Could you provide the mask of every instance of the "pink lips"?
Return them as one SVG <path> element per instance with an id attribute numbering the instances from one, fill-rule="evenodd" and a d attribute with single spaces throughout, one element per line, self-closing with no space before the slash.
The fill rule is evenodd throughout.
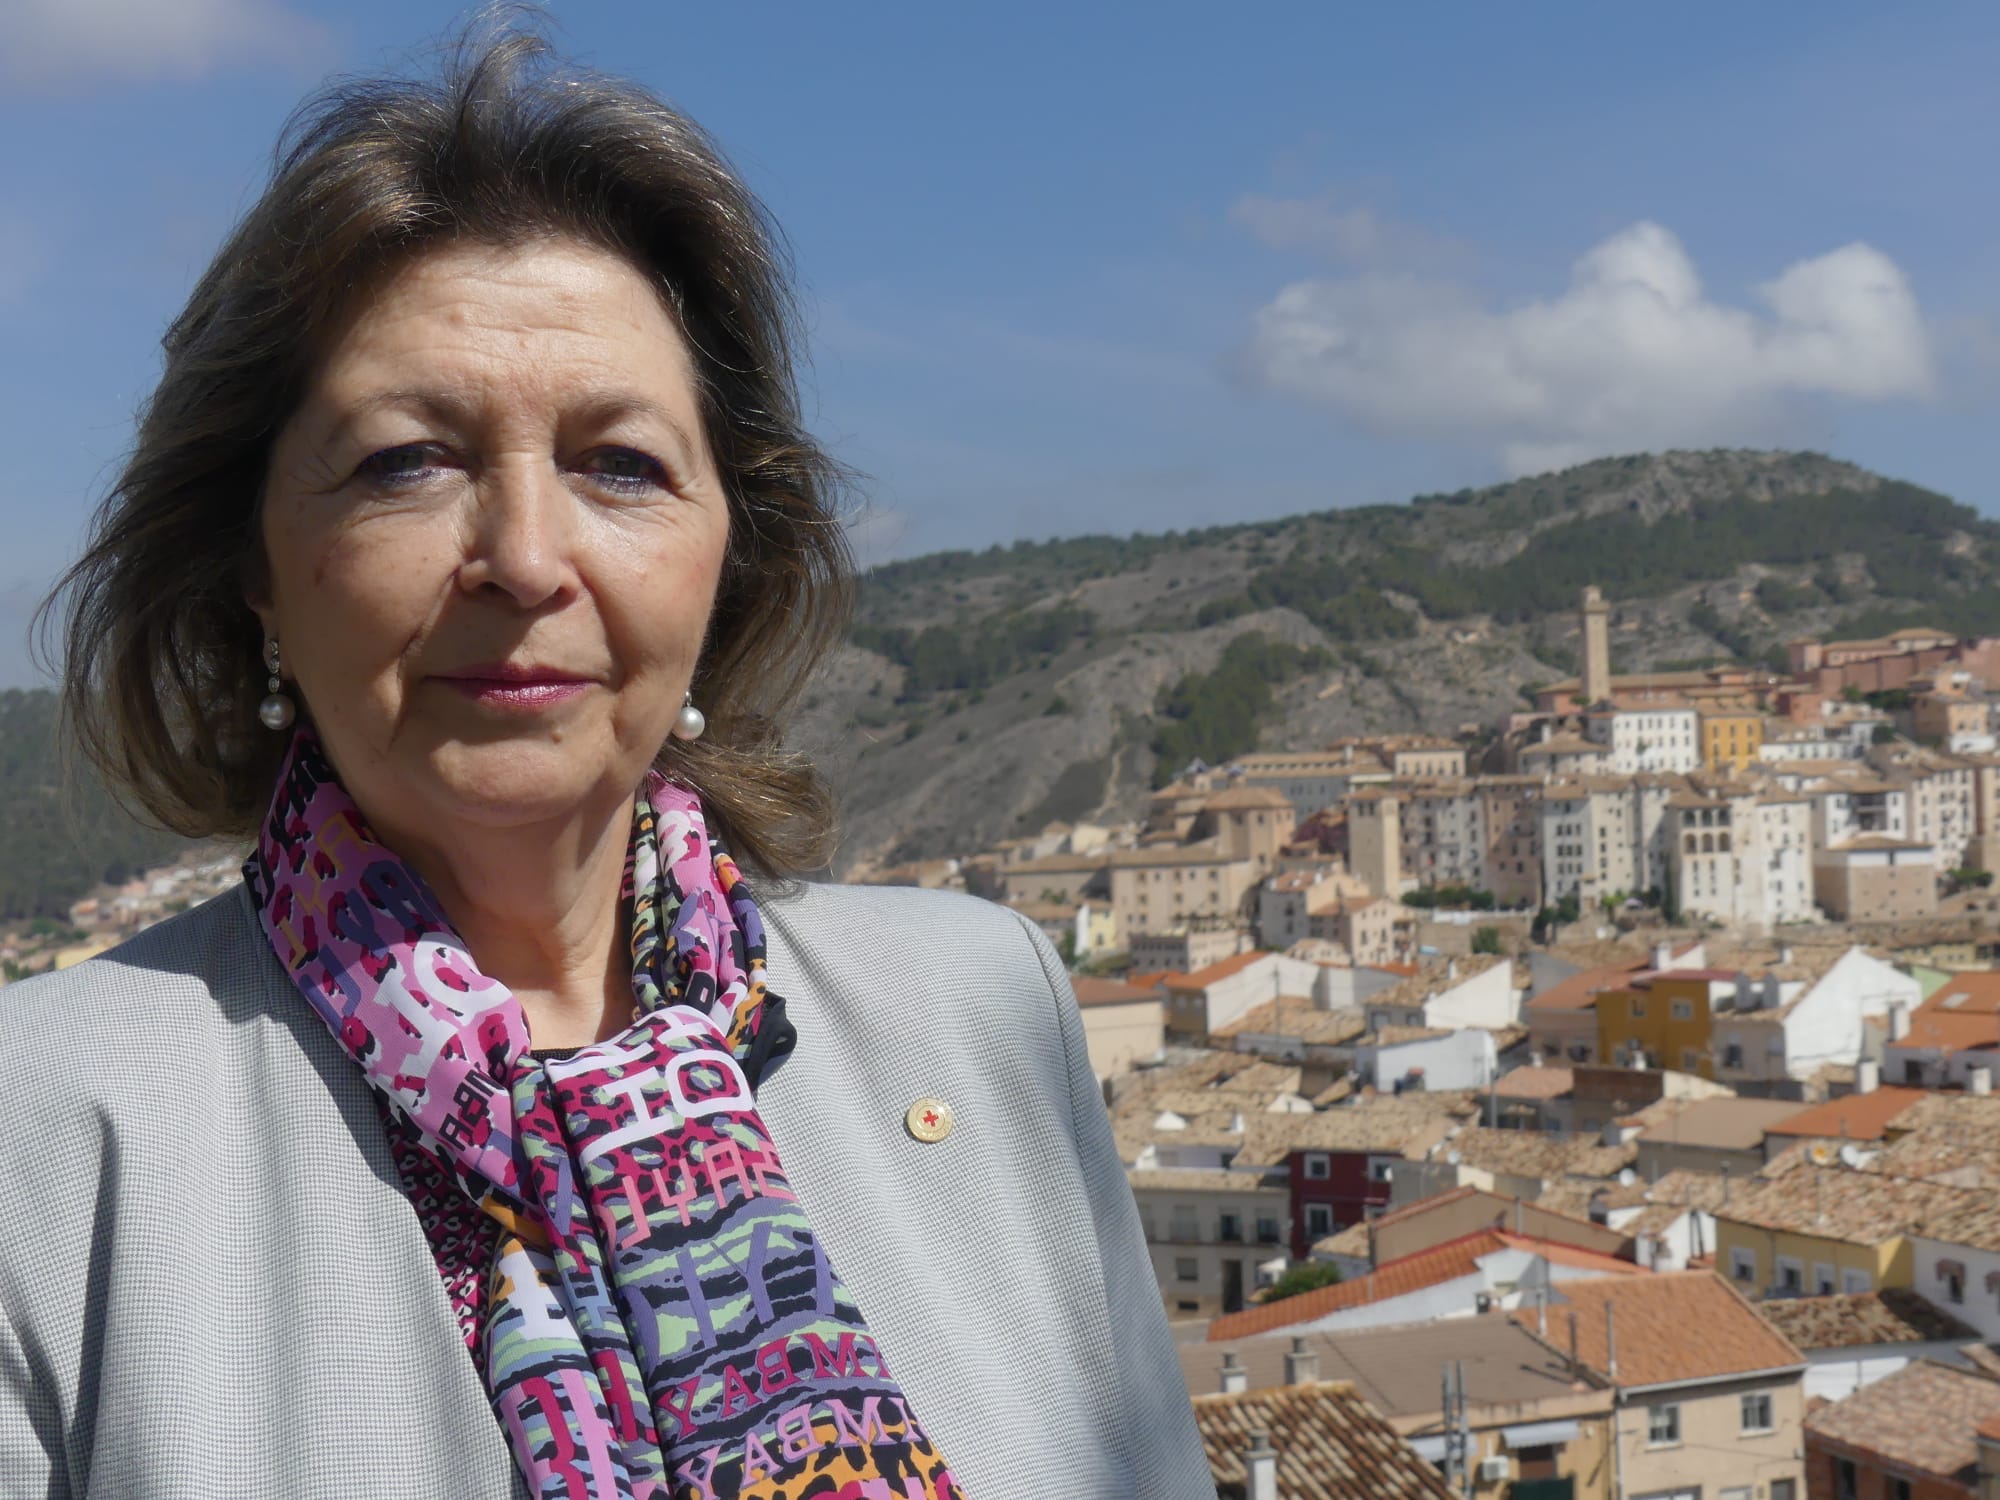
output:
<path id="1" fill-rule="evenodd" d="M 551 668 L 517 667 L 506 664 L 482 665 L 438 677 L 439 681 L 471 700 L 492 708 L 531 711 L 547 708 L 581 694 L 590 684 L 590 680 Z"/>

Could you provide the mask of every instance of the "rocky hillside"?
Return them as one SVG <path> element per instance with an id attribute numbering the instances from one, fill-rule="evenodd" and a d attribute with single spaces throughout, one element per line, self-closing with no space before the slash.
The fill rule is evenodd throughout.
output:
<path id="1" fill-rule="evenodd" d="M 1404 730 L 1475 734 L 1542 684 L 1576 670 L 1578 593 L 1595 581 L 1614 602 L 1614 661 L 1619 670 L 1770 658 L 1784 640 L 1803 633 L 1871 633 L 1918 620 L 1967 633 L 2000 631 L 2000 526 L 1942 496 L 1813 453 L 1721 451 L 1621 457 L 1486 489 L 1195 532 L 1071 539 L 917 558 L 870 572 L 851 642 L 821 677 L 799 731 L 843 790 L 848 831 L 841 866 L 966 851 L 1055 819 L 1132 817 L 1153 785 L 1194 752 L 1213 759 L 1253 748 L 1304 748 L 1344 732 Z"/>

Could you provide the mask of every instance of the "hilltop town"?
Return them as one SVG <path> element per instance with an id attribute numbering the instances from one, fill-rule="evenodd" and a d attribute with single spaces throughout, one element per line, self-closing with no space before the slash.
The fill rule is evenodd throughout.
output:
<path id="1" fill-rule="evenodd" d="M 1987 683 L 2000 683 L 2000 641 L 1911 626 L 1871 639 L 1794 638 L 1774 665 L 1615 672 L 1613 606 L 1592 586 L 1579 598 L 1580 672 L 1538 689 L 1533 706 L 1453 737 L 1381 733 L 1179 767 L 1129 825 L 1062 822 L 954 856 L 854 870 L 853 880 L 956 889 L 1006 906 L 1044 933 L 1070 969 L 1087 1040 L 1221 1496 L 1549 1500 L 1698 1495 L 1760 1500 L 1992 1495 L 2000 1477 L 2000 892 L 2000 762 Z M 235 858 L 203 849 L 16 929 L 0 952 L 8 977 L 76 962 L 235 883 Z"/>
<path id="2" fill-rule="evenodd" d="M 1987 684 L 2000 682 L 2000 641 L 1908 627 L 1873 640 L 1791 640 L 1784 667 L 1614 672 L 1611 607 L 1593 586 L 1580 597 L 1581 669 L 1483 733 L 1342 737 L 1311 749 L 1186 764 L 1127 826 L 1060 824 L 955 856 L 856 872 L 856 879 L 955 888 L 1007 905 L 1044 932 L 1068 964 L 1157 1277 L 1224 1494 L 1831 1497 L 1991 1494 L 2000 1472 L 2000 1150 L 2000 905 L 1989 876 L 2000 856 L 2000 771 Z"/>

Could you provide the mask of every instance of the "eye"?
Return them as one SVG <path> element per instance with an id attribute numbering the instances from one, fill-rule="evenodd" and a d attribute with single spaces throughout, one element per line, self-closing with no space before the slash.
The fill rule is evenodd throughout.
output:
<path id="1" fill-rule="evenodd" d="M 432 443 L 410 443 L 380 450 L 363 460 L 356 470 L 357 477 L 385 488 L 405 486 L 422 478 L 445 465 L 449 455 L 440 445 Z"/>
<path id="2" fill-rule="evenodd" d="M 668 486 L 668 476 L 663 465 L 645 453 L 627 447 L 605 447 L 588 452 L 578 461 L 578 467 L 608 488 L 621 493 L 639 493 L 651 488 Z"/>

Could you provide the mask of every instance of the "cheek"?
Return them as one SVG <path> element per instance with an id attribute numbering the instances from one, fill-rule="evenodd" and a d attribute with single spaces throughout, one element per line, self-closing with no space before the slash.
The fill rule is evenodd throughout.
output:
<path id="1" fill-rule="evenodd" d="M 273 601 L 285 632 L 297 643 L 285 653 L 306 687 L 375 677 L 396 658 L 435 589 L 436 559 L 445 554 L 434 538 L 396 537 L 364 527 L 337 528 L 296 525 L 286 530 L 272 529 L 271 542 Z"/>

